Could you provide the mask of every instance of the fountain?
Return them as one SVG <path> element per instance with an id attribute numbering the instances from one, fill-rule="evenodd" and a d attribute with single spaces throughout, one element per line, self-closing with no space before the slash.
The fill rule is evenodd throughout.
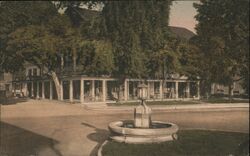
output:
<path id="1" fill-rule="evenodd" d="M 115 141 L 119 142 L 132 143 L 158 143 L 167 141 L 176 140 L 177 139 L 177 135 L 178 127 L 176 124 L 163 122 L 159 121 L 152 121 L 151 118 L 151 112 L 152 112 L 151 108 L 146 105 L 147 90 L 147 86 L 144 84 L 142 84 L 138 86 L 139 92 L 139 96 L 141 100 L 141 102 L 139 106 L 134 109 L 134 120 L 116 121 L 110 123 L 108 127 L 111 132 L 111 134 L 110 138 Z"/>

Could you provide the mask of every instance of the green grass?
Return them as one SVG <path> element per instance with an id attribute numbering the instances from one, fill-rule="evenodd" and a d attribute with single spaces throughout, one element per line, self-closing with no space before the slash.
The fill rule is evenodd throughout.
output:
<path id="1" fill-rule="evenodd" d="M 191 101 L 146 101 L 146 104 L 149 105 L 175 105 L 190 104 L 200 104 L 201 102 L 197 100 L 193 100 Z M 107 103 L 108 106 L 136 106 L 140 104 L 140 102 L 126 102 L 122 103 Z"/>
<path id="2" fill-rule="evenodd" d="M 247 153 L 249 152 L 248 148 L 249 144 L 247 145 L 241 143 L 249 143 L 249 134 L 228 132 L 209 131 L 201 130 L 187 130 L 183 131 L 178 131 L 178 140 L 157 144 L 131 144 L 119 143 L 112 141 L 108 142 L 103 148 L 102 152 L 103 156 L 227 156 L 231 154 L 241 156 L 240 152 L 241 153 Z"/>
<path id="3" fill-rule="evenodd" d="M 249 103 L 249 99 L 232 99 L 232 101 L 229 100 L 229 99 L 213 97 L 212 98 L 200 100 L 180 101 L 182 100 L 174 101 L 146 101 L 146 104 L 150 106 L 151 105 L 183 105 L 194 104 L 211 103 L 211 104 L 218 103 Z M 122 102 L 118 103 L 107 103 L 108 106 L 136 106 L 140 104 L 140 102 Z"/>
<path id="4" fill-rule="evenodd" d="M 230 101 L 229 99 L 221 98 L 211 98 L 202 100 L 203 102 L 210 103 L 249 103 L 249 99 L 233 99 Z"/>

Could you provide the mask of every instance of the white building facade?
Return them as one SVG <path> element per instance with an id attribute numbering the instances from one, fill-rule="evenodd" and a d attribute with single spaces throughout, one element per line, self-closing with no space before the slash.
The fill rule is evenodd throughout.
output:
<path id="1" fill-rule="evenodd" d="M 25 80 L 19 80 L 13 81 L 13 86 L 19 86 L 18 90 L 19 89 L 24 97 L 28 97 L 36 99 L 46 99 L 80 103 L 86 104 L 97 103 L 110 103 L 119 101 L 120 102 L 129 102 L 138 101 L 138 85 L 143 83 L 148 86 L 148 91 L 147 100 L 150 101 L 179 100 L 187 100 L 200 99 L 200 90 L 199 81 L 192 81 L 185 77 L 176 76 L 170 79 L 163 80 L 155 79 L 133 79 L 127 78 L 122 81 L 118 79 L 110 77 L 92 77 L 81 75 L 75 75 L 65 76 L 59 77 L 61 87 L 61 97 L 62 98 L 58 99 L 55 85 L 52 79 L 44 78 L 40 70 L 35 66 L 31 65 L 27 67 L 25 72 L 26 78 Z M 14 87 L 14 93 L 16 90 Z"/>

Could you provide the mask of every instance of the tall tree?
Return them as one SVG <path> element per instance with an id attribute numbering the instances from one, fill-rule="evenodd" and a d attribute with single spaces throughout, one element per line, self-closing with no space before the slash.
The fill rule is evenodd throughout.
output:
<path id="1" fill-rule="evenodd" d="M 1 63 L 0 70 L 7 71 L 15 71 L 19 70 L 19 67 L 22 67 L 23 60 L 22 59 L 18 59 L 15 57 L 15 53 L 12 53 L 6 52 L 6 47 L 8 40 L 8 35 L 12 32 L 16 30 L 17 28 L 22 27 L 33 24 L 38 25 L 45 23 L 49 20 L 51 16 L 56 15 L 57 11 L 51 2 L 44 2 L 36 1 L 38 2 L 18 1 L 3 1 L 0 5 L 0 57 Z"/>
<path id="2" fill-rule="evenodd" d="M 59 100 L 61 93 L 61 87 L 59 78 L 56 71 L 57 68 L 60 67 L 60 59 L 61 55 L 71 48 L 72 49 L 73 45 L 68 42 L 74 33 L 72 33 L 73 29 L 68 18 L 64 15 L 60 15 L 52 2 L 2 2 L 1 5 L 1 9 L 0 18 L 3 19 L 3 23 L 0 24 L 2 32 L 3 30 L 1 41 L 2 43 L 1 50 L 4 55 L 8 55 L 8 58 L 12 58 L 13 64 L 20 64 L 20 66 L 13 66 L 15 68 L 11 68 L 12 66 L 6 65 L 5 68 L 7 69 L 18 70 L 21 65 L 26 61 L 31 63 L 37 66 L 49 75 L 54 81 Z"/>
<path id="3" fill-rule="evenodd" d="M 218 0 L 200 0 L 202 1 L 198 4 L 193 5 L 198 9 L 198 14 L 196 18 L 199 22 L 196 28 L 197 32 L 197 40 L 198 45 L 202 52 L 204 57 L 203 59 L 207 64 L 207 66 L 201 66 L 203 71 L 208 73 L 203 75 L 209 76 L 207 79 L 212 82 L 214 82 L 226 85 L 229 87 L 229 96 L 231 100 L 232 88 L 232 83 L 242 78 L 243 78 L 249 81 L 249 77 L 244 77 L 244 75 L 249 75 L 249 71 L 245 69 L 249 67 L 249 10 L 249 0 L 234 0 L 230 1 Z M 242 74 L 246 72 L 248 72 L 248 74 Z"/>
<path id="4" fill-rule="evenodd" d="M 6 51 L 10 53 L 15 53 L 16 57 L 24 60 L 35 65 L 40 68 L 43 72 L 48 74 L 53 80 L 55 84 L 58 98 L 60 99 L 61 95 L 61 87 L 60 83 L 59 78 L 56 72 L 56 69 L 60 67 L 60 56 L 62 52 L 61 49 L 65 44 L 63 40 L 59 37 L 54 34 L 51 34 L 49 30 L 48 30 L 46 26 L 38 26 L 32 25 L 30 26 L 23 27 L 17 29 L 9 35 L 9 41 L 7 42 L 7 46 Z"/>
<path id="5" fill-rule="evenodd" d="M 91 75 L 101 75 L 103 74 L 110 75 L 114 67 L 113 62 L 112 46 L 108 40 L 105 41 L 101 40 L 93 40 L 97 35 L 87 36 L 83 37 L 81 33 L 81 27 L 77 27 L 70 22 L 72 22 L 71 17 L 67 16 L 67 14 L 59 14 L 53 4 L 45 2 L 44 10 L 53 9 L 56 11 L 49 18 L 40 22 L 30 20 L 30 25 L 26 24 L 21 25 L 17 25 L 18 21 L 17 19 L 13 18 L 11 20 L 16 26 L 13 30 L 6 33 L 6 41 L 3 48 L 4 54 L 11 54 L 11 55 L 15 61 L 20 60 L 19 64 L 22 65 L 25 61 L 33 64 L 40 68 L 45 73 L 52 78 L 55 84 L 58 99 L 61 99 L 61 85 L 60 78 L 61 74 L 66 74 L 64 66 L 66 66 L 67 62 L 64 58 L 70 59 L 71 71 L 76 72 L 77 68 L 77 65 L 81 64 L 85 67 L 79 72 Z M 14 17 L 23 14 L 24 10 L 22 10 L 28 6 L 33 10 L 37 4 L 24 3 L 22 7 L 14 13 Z M 9 15 L 14 7 L 9 10 Z M 27 14 L 27 16 L 32 16 L 32 14 Z M 5 66 L 9 69 L 11 66 Z M 9 23 L 7 19 L 5 23 Z M 5 28 L 4 24 L 1 28 Z M 90 21 L 83 21 L 82 23 L 86 22 Z M 43 14 L 42 10 L 40 14 Z M 6 14 L 0 14 L 1 16 Z"/>
<path id="6" fill-rule="evenodd" d="M 142 78 L 148 76 L 148 68 L 147 64 L 151 57 L 156 52 L 165 47 L 165 44 L 168 33 L 168 25 L 169 7 L 172 1 L 159 1 L 152 0 L 148 1 L 107 1 L 104 5 L 102 13 L 104 17 L 105 21 L 105 26 L 107 29 L 107 37 L 111 39 L 113 46 L 117 69 L 118 70 L 114 73 L 122 77 L 133 77 Z"/>

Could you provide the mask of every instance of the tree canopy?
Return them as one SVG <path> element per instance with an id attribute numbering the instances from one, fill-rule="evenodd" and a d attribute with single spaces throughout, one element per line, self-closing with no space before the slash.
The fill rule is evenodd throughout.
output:
<path id="1" fill-rule="evenodd" d="M 81 34 L 81 30 L 77 27 L 74 26 L 69 16 L 65 14 L 60 14 L 52 2 L 21 2 L 20 4 L 17 2 L 1 2 L 1 8 L 0 17 L 4 20 L 1 24 L 1 58 L 7 57 L 8 59 L 2 59 L 4 66 L 0 66 L 6 71 L 11 70 L 17 72 L 24 63 L 28 62 L 37 66 L 47 75 L 52 77 L 55 83 L 59 99 L 60 97 L 60 75 L 65 74 L 64 70 L 66 66 L 64 59 L 68 60 L 71 59 L 72 71 L 76 69 L 76 63 L 78 57 L 78 63 L 86 64 L 85 65 L 82 72 L 89 74 L 110 74 L 113 67 L 112 49 L 108 40 L 105 41 L 101 40 L 89 40 Z M 89 53 L 86 42 L 87 44 L 92 46 L 93 50 Z M 84 62 L 86 58 L 91 58 L 89 65 Z M 77 56 L 80 52 L 82 57 Z M 24 16 L 24 22 L 22 22 L 22 17 Z M 8 61 L 12 65 L 7 65 Z"/>
<path id="2" fill-rule="evenodd" d="M 122 79 L 131 77 L 136 78 L 157 78 L 166 79 L 172 74 L 176 73 L 183 74 L 195 79 L 198 75 L 210 82 L 217 82 L 222 84 L 231 85 L 235 78 L 239 76 L 243 78 L 246 85 L 249 78 L 248 58 L 249 40 L 249 0 L 234 0 L 230 2 L 222 0 L 201 0 L 201 3 L 195 5 L 198 11 L 196 18 L 199 22 L 196 28 L 198 34 L 189 41 L 180 39 L 172 35 L 168 26 L 170 7 L 173 0 L 159 0 L 139 1 L 64 1 L 60 2 L 48 1 L 44 2 L 38 1 L 27 1 L 15 2 L 4 1 L 0 3 L 0 59 L 1 71 L 18 71 L 26 61 L 36 65 L 53 78 L 56 84 L 58 93 L 60 90 L 60 75 L 67 74 L 78 73 L 94 76 L 105 75 L 114 76 Z M 93 8 L 100 8 L 95 11 Z"/>
<path id="3" fill-rule="evenodd" d="M 7 51 L 14 56 L 22 56 L 25 60 L 30 62 L 33 58 L 32 63 L 39 65 L 45 65 L 44 61 L 50 62 L 50 69 L 58 67 L 60 56 L 65 55 L 72 57 L 80 50 L 81 56 L 90 57 L 85 55 L 90 54 L 88 48 L 84 50 L 82 46 L 95 46 L 97 58 L 103 59 L 102 54 L 97 50 L 100 44 L 107 44 L 100 47 L 109 47 L 109 67 L 106 69 L 98 67 L 97 62 L 103 62 L 103 64 L 108 65 L 104 60 L 92 60 L 91 68 L 87 67 L 81 68 L 83 73 L 93 74 L 100 73 L 106 73 L 121 77 L 136 77 L 140 78 L 147 77 L 154 77 L 163 78 L 165 73 L 177 72 L 179 65 L 179 55 L 175 47 L 170 45 L 172 41 L 169 38 L 169 33 L 168 24 L 171 1 L 157 1 L 153 0 L 144 2 L 140 1 L 103 1 L 95 2 L 91 1 L 53 2 L 23 2 L 19 4 L 19 2 L 5 2 L 0 6 L 8 12 L 2 12 L 1 17 L 5 23 L 15 23 L 15 26 L 10 29 L 4 24 L 2 24 L 2 30 L 9 29 L 5 33 L 5 38 L 0 40 L 5 42 L 1 49 Z M 103 4 L 103 9 L 99 11 L 90 10 L 81 8 L 82 4 L 91 7 Z M 64 8 L 66 12 L 62 15 L 58 13 L 59 8 Z M 78 59 L 78 63 L 86 66 L 85 59 L 81 60 Z M 36 60 L 39 58 L 44 58 L 49 54 L 52 59 Z M 15 47 L 19 44 L 25 44 L 26 48 Z M 34 44 L 39 44 L 39 53 Z M 24 22 L 18 18 L 24 16 Z M 22 42 L 22 37 L 28 39 Z M 3 18 L 9 15 L 9 19 Z M 18 55 L 14 55 L 18 49 Z M 23 36 L 26 32 L 28 36 Z M 13 14 L 11 10 L 15 10 Z M 33 55 L 34 57 L 26 57 Z M 90 45 L 84 44 L 84 42 Z"/>
<path id="4" fill-rule="evenodd" d="M 114 74 L 121 76 L 134 77 L 140 77 L 140 78 L 149 76 L 149 72 L 151 69 L 150 62 L 152 62 L 151 57 L 157 58 L 157 53 L 162 53 L 160 49 L 164 49 L 167 45 L 168 29 L 169 12 L 171 1 L 109 1 L 105 3 L 102 13 L 104 20 L 104 26 L 107 31 L 106 35 L 112 42 L 113 47 L 114 51 L 115 61 L 115 65 L 118 67 Z"/>
<path id="5" fill-rule="evenodd" d="M 23 27 L 31 25 L 40 25 L 47 22 L 50 18 L 51 17 L 56 14 L 57 10 L 54 8 L 52 3 L 48 2 L 34 2 L 20 1 L 22 2 L 15 1 L 12 1 L 8 2 L 1 2 L 0 7 L 0 52 L 1 68 L 0 70 L 14 71 L 18 70 L 18 67 L 21 67 L 23 63 L 23 60 L 17 57 L 16 57 L 15 53 L 6 52 L 7 45 L 8 39 L 8 35 L 13 32 L 17 29 Z"/>
<path id="6" fill-rule="evenodd" d="M 203 72 L 203 76 L 206 76 L 206 79 L 211 82 L 216 82 L 231 87 L 234 81 L 237 81 L 240 77 L 249 82 L 249 73 L 249 0 L 234 0 L 230 1 L 218 0 L 202 0 L 201 3 L 194 5 L 198 12 L 196 18 L 199 22 L 196 28 L 197 31 L 196 44 L 200 49 L 203 56 L 201 64 L 201 69 Z"/>

